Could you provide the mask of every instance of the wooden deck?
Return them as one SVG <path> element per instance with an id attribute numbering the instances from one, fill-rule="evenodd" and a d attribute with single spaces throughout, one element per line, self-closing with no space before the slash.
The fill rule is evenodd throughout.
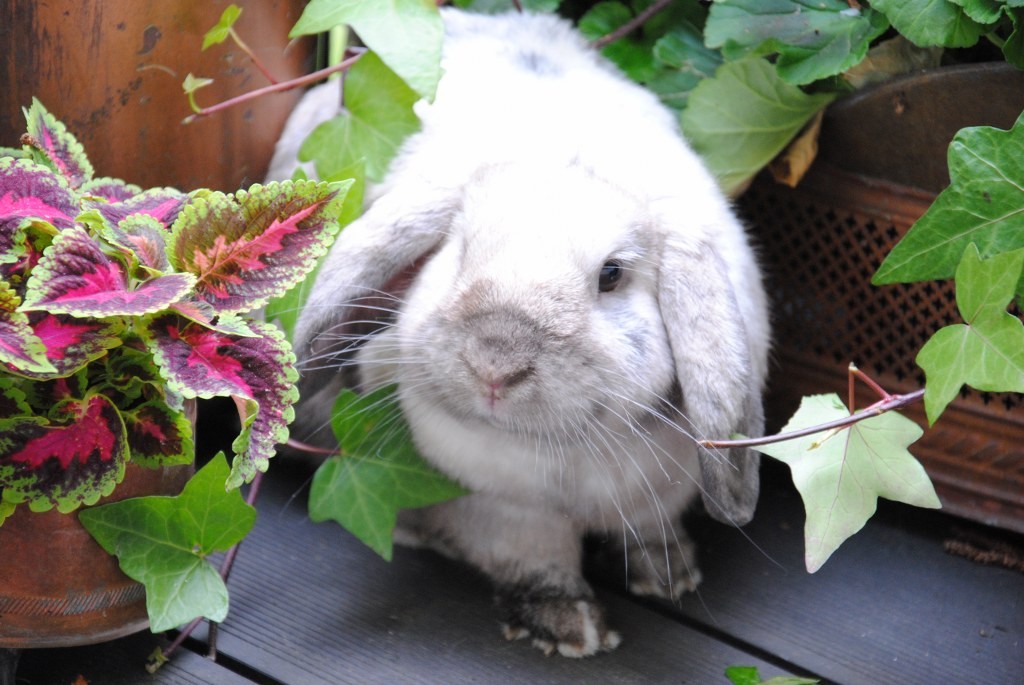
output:
<path id="1" fill-rule="evenodd" d="M 790 674 L 818 677 L 825 683 L 910 685 L 916 683 L 1008 685 L 1024 681 L 1024 574 L 946 554 L 943 543 L 961 529 L 994 536 L 1024 551 L 1024 538 L 984 529 L 939 513 L 889 505 L 815 575 L 807 575 L 802 565 L 802 507 L 782 468 L 768 467 L 760 509 L 754 522 L 741 531 L 701 519 L 692 527 L 702 546 L 703 586 L 678 606 L 629 597 L 616 570 L 596 572 L 597 589 L 624 641 L 617 651 L 582 661 L 543 656 L 525 642 L 505 642 L 500 636 L 487 583 L 473 571 L 428 552 L 399 549 L 388 565 L 334 524 L 312 524 L 305 515 L 304 470 L 277 463 L 260 502 L 258 526 L 243 547 L 230 585 L 233 608 L 220 633 L 217 663 L 184 648 L 154 677 L 142 669 L 148 653 L 166 638 L 145 633 L 102 645 L 61 650 L 29 650 L 22 655 L 18 685 L 72 685 L 80 675 L 91 685 L 161 684 L 288 685 L 399 683 L 645 683 L 728 684 L 722 672 L 730 665 L 758 665 L 763 677 Z"/>

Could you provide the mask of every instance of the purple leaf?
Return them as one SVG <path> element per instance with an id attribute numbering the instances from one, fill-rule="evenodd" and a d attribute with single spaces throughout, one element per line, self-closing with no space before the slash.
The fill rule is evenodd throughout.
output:
<path id="1" fill-rule="evenodd" d="M 271 324 L 251 322 L 250 326 L 260 337 L 241 337 L 217 332 L 173 316 L 160 316 L 150 324 L 150 342 L 155 358 L 170 386 L 188 397 L 233 396 L 242 409 L 243 434 L 234 444 L 236 455 L 231 483 L 237 486 L 267 468 L 267 461 L 275 452 L 275 445 L 288 439 L 288 423 L 294 418 L 293 404 L 298 397 L 295 385 L 298 375 L 294 367 L 295 358 L 281 331 Z"/>
<path id="2" fill-rule="evenodd" d="M 3 421 L 4 440 L 0 444 L 0 485 L 5 500 L 16 503 L 28 500 L 32 511 L 45 511 L 55 506 L 64 514 L 83 504 L 94 504 L 101 496 L 109 494 L 123 477 L 128 450 L 124 425 L 117 408 L 103 395 L 93 395 L 83 400 L 65 402 L 63 422 L 51 424 L 37 416 Z"/>
<path id="3" fill-rule="evenodd" d="M 41 153 L 42 157 L 36 155 L 38 160 L 48 162 L 55 171 L 63 177 L 72 188 L 77 188 L 93 177 L 93 168 L 87 157 L 81 144 L 67 129 L 64 124 L 51 115 L 37 99 L 33 98 L 33 105 L 24 112 L 27 123 L 27 134 L 30 146 Z"/>
<path id="4" fill-rule="evenodd" d="M 36 266 L 28 283 L 23 310 L 42 310 L 53 313 L 100 317 L 141 315 L 161 311 L 181 299 L 191 290 L 195 279 L 189 274 L 171 274 L 150 279 L 130 288 L 124 268 L 119 262 L 107 256 L 84 227 L 76 225 L 57 236 Z"/>
<path id="5" fill-rule="evenodd" d="M 179 271 L 188 271 L 197 277 L 196 292 L 219 312 L 245 312 L 262 306 L 271 297 L 282 294 L 306 275 L 328 248 L 338 230 L 337 218 L 347 186 L 306 181 L 253 185 L 249 191 L 239 191 L 233 196 L 217 193 L 197 197 L 182 213 L 172 228 L 171 261 Z"/>
<path id="6" fill-rule="evenodd" d="M 26 159 L 0 158 L 0 263 L 17 262 L 25 254 L 25 239 L 19 234 L 20 229 L 32 219 L 44 220 L 58 229 L 71 227 L 79 210 L 77 198 L 64 180 L 45 167 Z"/>
<path id="7" fill-rule="evenodd" d="M 97 210 L 110 225 L 116 225 L 126 218 L 139 214 L 153 217 L 169 230 L 188 200 L 188 196 L 173 188 L 153 188 L 119 201 L 108 202 L 86 199 L 84 203 L 86 208 Z"/>
<path id="8" fill-rule="evenodd" d="M 103 177 L 89 181 L 77 189 L 81 196 L 100 198 L 110 203 L 122 202 L 142 193 L 142 189 L 138 186 L 116 178 Z"/>
<path id="9" fill-rule="evenodd" d="M 7 283 L 0 281 L 0 362 L 20 371 L 24 371 L 44 374 L 55 373 L 56 369 L 46 357 L 46 347 L 33 331 L 27 315 L 17 310 L 20 300 Z"/>
<path id="10" fill-rule="evenodd" d="M 143 466 L 152 467 L 186 463 L 190 463 L 195 455 L 192 431 L 192 425 L 184 412 L 173 410 L 160 400 L 152 400 L 130 410 L 122 411 L 132 461 Z"/>
<path id="11" fill-rule="evenodd" d="M 35 312 L 28 315 L 34 333 L 46 348 L 46 357 L 56 369 L 56 373 L 38 373 L 23 369 L 8 369 L 30 378 L 43 379 L 68 376 L 91 361 L 105 355 L 107 351 L 122 344 L 120 336 L 122 332 L 117 325 L 113 323 L 61 315 L 53 315 L 41 312 Z"/>
<path id="12" fill-rule="evenodd" d="M 142 214 L 136 214 L 123 219 L 114 227 L 108 227 L 103 230 L 103 236 L 112 244 L 122 249 L 150 272 L 157 274 L 170 271 L 171 267 L 167 256 L 166 247 L 167 230 L 161 222 L 150 216 Z"/>

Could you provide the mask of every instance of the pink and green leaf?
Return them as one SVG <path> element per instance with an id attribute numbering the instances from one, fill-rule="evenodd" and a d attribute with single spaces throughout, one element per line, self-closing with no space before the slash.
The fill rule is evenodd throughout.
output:
<path id="1" fill-rule="evenodd" d="M 28 378 L 41 379 L 49 379 L 69 376 L 93 360 L 103 357 L 109 350 L 121 345 L 121 326 L 115 323 L 63 315 L 53 315 L 41 312 L 33 312 L 28 317 L 34 333 L 41 341 L 46 349 L 46 357 L 56 369 L 56 373 L 39 373 L 23 369 L 7 369 Z"/>
<path id="2" fill-rule="evenodd" d="M 25 391 L 26 401 L 32 409 L 25 415 L 38 415 L 48 420 L 61 423 L 67 420 L 68 401 L 76 402 L 85 396 L 88 386 L 87 369 L 83 368 L 65 377 L 40 380 L 28 379 L 22 381 L 21 388 Z"/>
<path id="3" fill-rule="evenodd" d="M 100 198 L 110 203 L 123 202 L 143 192 L 141 187 L 116 178 L 105 177 L 93 179 L 83 184 L 78 190 L 79 194 L 88 198 Z"/>
<path id="4" fill-rule="evenodd" d="M 65 125 L 48 112 L 38 99 L 33 98 L 32 106 L 24 111 L 27 124 L 27 133 L 32 148 L 40 154 L 33 155 L 48 164 L 65 179 L 72 188 L 77 188 L 92 178 L 93 168 L 86 155 L 83 146 L 68 130 Z"/>
<path id="5" fill-rule="evenodd" d="M 5 520 L 13 514 L 17 506 L 15 503 L 6 501 L 8 500 L 0 498 L 0 525 L 2 525 Z"/>
<path id="6" fill-rule="evenodd" d="M 27 400 L 27 396 L 21 385 L 22 379 L 13 376 L 0 374 L 0 426 L 4 425 L 2 421 L 21 415 L 31 415 L 33 412 Z"/>
<path id="7" fill-rule="evenodd" d="M 150 216 L 160 222 L 165 228 L 169 229 L 189 200 L 189 196 L 173 188 L 152 188 L 131 196 L 122 200 L 112 201 L 94 200 L 86 199 L 84 203 L 86 208 L 97 210 L 110 225 L 116 225 L 126 218 L 136 215 Z"/>
<path id="8" fill-rule="evenodd" d="M 298 181 L 253 186 L 247 191 L 242 190 L 233 195 L 214 193 L 194 198 L 172 227 L 171 262 L 178 270 L 195 274 L 197 294 L 220 312 L 246 312 L 264 305 L 272 297 L 279 295 L 304 278 L 328 248 L 338 231 L 338 217 L 348 185 Z"/>
<path id="9" fill-rule="evenodd" d="M 32 511 L 45 511 L 55 507 L 64 514 L 83 504 L 93 504 L 102 496 L 109 494 L 123 478 L 128 449 L 124 423 L 116 407 L 103 395 L 92 395 L 84 400 L 67 404 L 67 421 L 61 424 L 42 425 L 37 417 L 6 421 L 0 443 L 0 486 L 5 500 L 15 503 L 28 501 Z"/>
<path id="10" fill-rule="evenodd" d="M 171 270 L 166 249 L 166 240 L 168 233 L 164 225 L 154 217 L 142 214 L 136 214 L 123 219 L 115 226 L 107 225 L 101 231 L 105 239 L 113 245 L 123 250 L 136 263 L 155 275 L 163 274 Z"/>
<path id="11" fill-rule="evenodd" d="M 46 348 L 42 341 L 35 335 L 27 315 L 17 309 L 21 300 L 5 281 L 0 281 L 0 362 L 14 369 L 43 374 L 53 373 L 57 370 L 46 357 Z"/>
<path id="12" fill-rule="evenodd" d="M 228 335 L 173 316 L 160 316 L 150 323 L 148 342 L 169 386 L 188 397 L 233 396 L 239 405 L 243 425 L 242 438 L 236 441 L 231 483 L 236 486 L 251 479 L 258 471 L 264 471 L 275 452 L 275 445 L 288 439 L 288 425 L 294 417 L 293 403 L 297 400 L 295 357 L 282 333 L 272 324 L 253 322 L 250 327 L 260 337 L 247 337 Z"/>
<path id="13" fill-rule="evenodd" d="M 106 255 L 84 227 L 76 225 L 58 235 L 35 268 L 28 284 L 23 309 L 85 317 L 135 316 L 158 312 L 166 309 L 190 292 L 195 280 L 190 274 L 171 274 L 144 281 L 136 287 L 130 287 L 123 265 Z"/>
<path id="14" fill-rule="evenodd" d="M 193 439 L 192 424 L 184 412 L 172 409 L 160 400 L 155 399 L 129 410 L 122 411 L 132 462 L 143 466 L 152 467 L 191 463 L 195 453 Z"/>
<path id="15" fill-rule="evenodd" d="M 45 167 L 26 159 L 0 158 L 0 263 L 16 262 L 24 252 L 24 238 L 19 234 L 21 229 L 33 220 L 46 222 L 59 229 L 72 226 L 79 209 L 77 198 L 64 180 Z"/>

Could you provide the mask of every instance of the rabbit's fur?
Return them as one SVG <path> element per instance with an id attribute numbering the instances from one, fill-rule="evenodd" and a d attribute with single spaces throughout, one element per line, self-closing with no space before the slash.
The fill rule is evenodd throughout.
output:
<path id="1" fill-rule="evenodd" d="M 444 74 L 434 104 L 421 104 L 422 131 L 407 140 L 383 184 L 372 191 L 365 215 L 343 231 L 321 269 L 298 325 L 296 345 L 303 371 L 298 429 L 324 441 L 333 398 L 346 384 L 362 390 L 397 382 L 399 402 L 421 453 L 437 467 L 474 491 L 449 503 L 403 513 L 398 538 L 428 545 L 474 564 L 494 580 L 507 637 L 530 637 L 544 650 L 582 657 L 619 644 L 581 573 L 581 538 L 588 532 L 605 533 L 622 547 L 634 592 L 672 597 L 695 587 L 700 577 L 680 516 L 700 493 L 714 518 L 741 525 L 752 516 L 758 494 L 758 456 L 746 450 L 706 451 L 694 439 L 760 433 L 769 339 L 766 299 L 752 249 L 715 182 L 679 135 L 674 118 L 651 94 L 624 79 L 560 19 L 529 15 L 473 16 L 445 9 Z M 297 146 L 313 126 L 337 112 L 337 85 L 313 89 L 299 105 L 279 145 L 271 177 L 287 177 L 296 164 Z"/>

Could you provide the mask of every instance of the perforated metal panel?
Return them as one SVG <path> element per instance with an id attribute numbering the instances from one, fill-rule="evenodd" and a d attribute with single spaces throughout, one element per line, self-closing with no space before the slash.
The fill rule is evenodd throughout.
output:
<path id="1" fill-rule="evenodd" d="M 836 392 L 845 398 L 847 367 L 852 361 L 891 392 L 904 393 L 923 387 L 924 375 L 914 360 L 924 343 L 941 327 L 960 321 L 952 281 L 875 287 L 870 284 L 871 276 L 894 244 L 929 205 L 933 197 L 925 192 L 863 178 L 819 164 L 798 189 L 789 189 L 762 178 L 742 198 L 739 207 L 759 244 L 773 306 L 776 346 L 768 414 L 775 428 L 793 412 L 801 395 Z M 1020 395 L 980 393 L 966 389 L 912 451 L 925 464 L 946 507 L 957 514 L 1024 531 L 1024 409 Z M 924 425 L 923 408 L 918 406 L 906 413 Z M 861 392 L 862 407 L 875 399 L 867 389 Z"/>

